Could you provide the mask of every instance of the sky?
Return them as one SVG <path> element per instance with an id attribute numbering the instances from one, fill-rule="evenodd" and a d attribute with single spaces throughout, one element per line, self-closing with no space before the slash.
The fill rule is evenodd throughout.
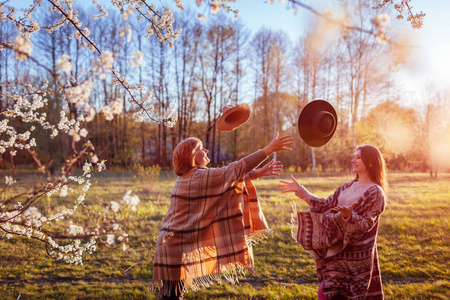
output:
<path id="1" fill-rule="evenodd" d="M 450 0 L 412 0 L 413 12 L 418 13 L 422 12 L 426 13 L 423 28 L 419 30 L 413 29 L 405 19 L 402 23 L 405 31 L 412 37 L 411 41 L 415 49 L 408 62 L 407 66 L 397 73 L 395 77 L 397 84 L 401 86 L 405 93 L 406 101 L 413 106 L 419 105 L 429 89 L 431 82 L 439 90 L 450 89 Z M 240 10 L 239 17 L 254 32 L 265 26 L 266 28 L 281 29 L 289 34 L 294 41 L 304 34 L 315 17 L 313 13 L 301 8 L 294 14 L 292 10 L 288 10 L 286 4 L 281 4 L 279 0 L 274 0 L 273 4 L 269 4 L 264 0 L 239 0 L 232 5 Z M 329 0 L 303 0 L 302 2 L 318 11 L 322 12 L 333 2 Z"/>
<path id="2" fill-rule="evenodd" d="M 411 0 L 414 13 L 422 12 L 426 13 L 423 29 L 418 30 L 412 29 L 409 23 L 405 21 L 401 22 L 407 33 L 413 37 L 412 42 L 415 49 L 406 67 L 394 75 L 397 83 L 402 89 L 405 97 L 411 105 L 417 105 L 426 94 L 431 83 L 439 90 L 450 89 L 450 16 L 450 0 Z M 276 30 L 281 29 L 289 35 L 292 41 L 295 41 L 305 33 L 316 16 L 311 12 L 300 7 L 295 15 L 291 9 L 287 9 L 286 3 L 282 4 L 279 0 L 274 0 L 272 4 L 267 3 L 267 0 L 237 0 L 229 5 L 240 10 L 238 17 L 253 33 L 264 27 Z M 318 11 L 323 12 L 334 1 L 330 0 L 302 0 L 302 2 Z M 13 0 L 8 3 L 24 5 L 32 0 Z M 92 5 L 92 0 L 77 0 L 83 5 Z M 194 0 L 185 0 L 186 7 L 194 4 Z M 110 2 L 109 0 L 97 0 L 102 4 Z M 215 17 L 210 14 L 208 17 Z M 162 0 L 166 2 L 170 0 Z M 169 5 L 174 8 L 174 5 Z"/>

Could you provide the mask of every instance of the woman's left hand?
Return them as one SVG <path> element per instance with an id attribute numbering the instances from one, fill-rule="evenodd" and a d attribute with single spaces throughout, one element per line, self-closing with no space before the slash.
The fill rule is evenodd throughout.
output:
<path id="1" fill-rule="evenodd" d="M 280 161 L 274 161 L 272 158 L 272 160 L 261 168 L 257 170 L 256 170 L 258 178 L 262 177 L 267 176 L 279 175 L 281 173 L 278 173 L 282 170 L 283 166 Z"/>
<path id="2" fill-rule="evenodd" d="M 352 214 L 354 207 L 359 203 L 355 202 L 350 206 L 346 207 L 342 206 L 339 205 L 335 207 L 335 210 L 341 213 L 345 219 L 349 218 Z"/>

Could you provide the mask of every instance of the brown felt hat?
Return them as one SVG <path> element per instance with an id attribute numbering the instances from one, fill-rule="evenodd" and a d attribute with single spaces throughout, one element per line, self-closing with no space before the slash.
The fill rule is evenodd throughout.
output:
<path id="1" fill-rule="evenodd" d="M 325 145 L 332 137 L 335 132 L 337 125 L 337 115 L 335 110 L 329 102 L 322 100 L 313 100 L 305 106 L 300 114 L 298 121 L 298 130 L 301 137 L 305 143 L 312 147 L 319 147 Z"/>
<path id="2" fill-rule="evenodd" d="M 222 113 L 221 117 L 217 120 L 217 129 L 220 131 L 231 131 L 236 129 L 248 121 L 251 111 L 249 105 L 245 104 L 240 104 L 235 106 L 227 105 L 222 108 Z"/>

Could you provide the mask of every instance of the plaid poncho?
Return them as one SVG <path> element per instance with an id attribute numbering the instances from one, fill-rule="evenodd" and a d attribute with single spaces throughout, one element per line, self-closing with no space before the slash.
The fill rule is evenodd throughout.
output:
<path id="1" fill-rule="evenodd" d="M 337 205 L 340 193 L 352 185 L 353 181 L 340 186 L 328 199 L 316 198 L 311 200 L 310 212 L 297 212 L 298 220 L 298 232 L 293 231 L 293 238 L 308 252 L 313 255 L 315 259 L 319 281 L 324 283 L 323 288 L 324 294 L 327 299 L 333 299 L 339 295 L 355 300 L 364 299 L 384 299 L 381 281 L 376 242 L 380 215 L 385 209 L 385 196 L 383 190 L 377 185 L 371 186 L 358 201 L 358 205 L 354 209 L 352 214 L 346 221 L 341 213 L 334 213 L 331 209 Z M 297 223 L 294 218 L 293 227 Z"/>
<path id="2" fill-rule="evenodd" d="M 184 291 L 197 289 L 208 286 L 214 282 L 221 282 L 223 278 L 232 283 L 237 282 L 239 276 L 246 270 L 253 271 L 253 263 L 252 244 L 263 238 L 269 229 L 259 205 L 255 189 L 247 173 L 267 158 L 266 154 L 261 150 L 223 168 L 216 168 L 196 167 L 177 179 L 171 197 L 170 206 L 157 239 L 154 259 L 153 278 L 150 288 L 160 290 L 165 282 L 164 289 L 172 289 L 171 284 L 178 284 L 176 288 Z M 162 294 L 167 294 L 168 290 L 162 290 Z"/>

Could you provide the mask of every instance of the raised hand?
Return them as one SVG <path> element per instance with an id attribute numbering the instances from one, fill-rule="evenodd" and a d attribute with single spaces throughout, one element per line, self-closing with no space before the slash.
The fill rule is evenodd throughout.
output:
<path id="1" fill-rule="evenodd" d="M 266 176 L 278 175 L 281 173 L 278 173 L 282 170 L 283 166 L 280 161 L 275 161 L 272 159 L 271 161 L 261 168 L 256 170 L 258 178 Z"/>
<path id="2" fill-rule="evenodd" d="M 293 139 L 291 136 L 287 135 L 279 138 L 279 134 L 277 131 L 274 137 L 270 143 L 263 149 L 268 156 L 274 152 L 285 150 L 283 151 L 292 151 L 292 148 L 286 147 L 293 144 Z"/>
<path id="3" fill-rule="evenodd" d="M 292 174 L 291 177 L 292 182 L 285 181 L 281 181 L 279 182 L 283 184 L 278 185 L 279 189 L 282 193 L 291 192 L 295 192 L 295 195 L 306 202 L 309 205 L 311 201 L 311 198 L 314 197 L 304 186 L 298 183 L 298 182 Z"/>
<path id="4" fill-rule="evenodd" d="M 292 174 L 291 177 L 292 182 L 285 181 L 281 181 L 279 182 L 283 184 L 278 185 L 279 189 L 282 193 L 291 192 L 297 192 L 300 188 L 301 186 Z"/>

